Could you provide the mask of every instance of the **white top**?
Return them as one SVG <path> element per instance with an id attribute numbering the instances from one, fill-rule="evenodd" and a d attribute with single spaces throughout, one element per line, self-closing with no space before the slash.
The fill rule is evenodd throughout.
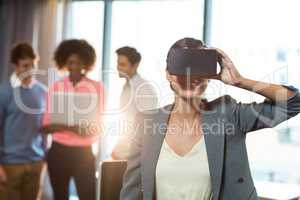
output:
<path id="1" fill-rule="evenodd" d="M 192 150 L 185 155 L 184 156 L 180 156 L 172 150 L 165 140 L 164 141 L 161 150 L 156 169 L 156 188 L 157 200 L 208 200 L 212 199 L 212 193 L 210 176 L 207 155 L 204 137 L 203 137 L 193 146 Z"/>
<path id="2" fill-rule="evenodd" d="M 22 87 L 25 88 L 29 88 L 31 89 L 34 85 L 36 82 L 35 78 L 34 80 L 33 78 L 32 80 L 28 86 L 23 86 L 21 81 L 15 72 L 13 72 L 13 73 L 10 77 L 10 83 L 13 89 L 14 88 Z"/>
<path id="3" fill-rule="evenodd" d="M 128 158 L 131 140 L 135 133 L 135 129 L 133 129 L 134 119 L 137 113 L 156 108 L 158 103 L 158 99 L 156 91 L 153 85 L 148 81 L 142 78 L 139 74 L 136 74 L 130 78 L 126 83 L 123 88 L 122 93 L 120 99 L 120 113 L 121 113 L 118 124 L 119 125 L 121 137 L 116 147 L 114 148 L 113 153 L 118 159 L 126 159 Z"/>
<path id="4" fill-rule="evenodd" d="M 143 112 L 143 111 L 152 109 L 157 108 L 158 100 L 156 91 L 153 85 L 148 81 L 142 78 L 139 74 L 135 74 L 129 79 L 123 87 L 123 88 L 120 100 L 120 108 L 122 112 L 128 116 L 125 117 L 132 117 L 130 116 L 131 114 L 133 118 L 138 112 Z"/>

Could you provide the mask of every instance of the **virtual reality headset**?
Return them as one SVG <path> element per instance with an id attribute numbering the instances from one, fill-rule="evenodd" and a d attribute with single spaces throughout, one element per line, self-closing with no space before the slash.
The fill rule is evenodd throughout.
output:
<path id="1" fill-rule="evenodd" d="M 199 76 L 207 78 L 217 75 L 217 54 L 216 50 L 210 49 L 189 49 L 175 48 L 170 50 L 167 60 L 167 69 L 170 74 L 175 75 L 182 75 L 189 76 L 187 75 L 195 76 Z"/>

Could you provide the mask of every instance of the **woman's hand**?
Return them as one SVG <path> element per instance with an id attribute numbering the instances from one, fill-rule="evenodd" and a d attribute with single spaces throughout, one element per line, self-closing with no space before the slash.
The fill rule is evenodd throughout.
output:
<path id="1" fill-rule="evenodd" d="M 40 132 L 45 133 L 50 133 L 59 132 L 63 131 L 68 130 L 68 126 L 67 125 L 59 124 L 48 124 L 50 125 L 46 125 L 40 128 Z"/>
<path id="2" fill-rule="evenodd" d="M 89 135 L 88 128 L 85 127 L 85 128 L 78 125 L 72 125 L 74 126 L 70 126 L 69 125 L 68 130 L 76 134 L 77 135 L 81 136 L 82 137 L 90 136 Z"/>
<path id="3" fill-rule="evenodd" d="M 222 50 L 215 48 L 216 52 L 217 50 L 218 62 L 221 67 L 221 71 L 215 78 L 223 82 L 223 83 L 235 86 L 239 85 L 243 78 L 238 71 L 231 60 Z"/>
<path id="4" fill-rule="evenodd" d="M 88 127 L 82 127 L 78 125 L 68 126 L 69 125 L 59 124 L 52 124 L 44 126 L 40 129 L 40 132 L 48 134 L 51 133 L 59 132 L 63 131 L 67 131 L 72 132 L 77 135 L 80 136 L 85 137 L 89 136 L 94 135 L 89 129 Z"/>
<path id="5" fill-rule="evenodd" d="M 4 169 L 0 164 L 0 184 L 3 183 L 4 183 L 8 180 L 7 179 L 6 173 Z"/>
<path id="6" fill-rule="evenodd" d="M 290 97 L 294 95 L 294 92 L 280 85 L 265 83 L 266 82 L 257 81 L 249 79 L 242 77 L 230 59 L 222 50 L 216 48 L 212 48 L 217 51 L 218 57 L 218 61 L 221 67 L 221 71 L 215 78 L 227 84 L 231 85 L 254 92 L 263 96 L 273 101 L 279 101 L 286 100 Z"/>

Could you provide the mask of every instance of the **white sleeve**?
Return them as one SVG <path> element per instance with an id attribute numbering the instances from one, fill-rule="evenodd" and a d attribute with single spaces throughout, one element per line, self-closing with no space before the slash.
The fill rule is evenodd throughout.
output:
<path id="1" fill-rule="evenodd" d="M 137 110 L 140 112 L 157 108 L 158 104 L 158 100 L 157 93 L 155 89 L 152 84 L 148 82 L 144 82 L 137 87 L 135 93 L 135 101 Z"/>

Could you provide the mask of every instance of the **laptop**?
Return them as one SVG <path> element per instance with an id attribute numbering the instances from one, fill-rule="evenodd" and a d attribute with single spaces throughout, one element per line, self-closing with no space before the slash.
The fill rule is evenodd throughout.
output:
<path id="1" fill-rule="evenodd" d="M 71 126 L 74 125 L 83 125 L 86 123 L 90 123 L 94 122 L 98 124 L 100 115 L 99 112 L 99 107 L 100 100 L 97 94 L 83 93 L 68 93 L 56 92 L 50 97 L 51 98 L 52 105 L 50 105 L 51 110 L 49 111 L 50 115 L 50 122 L 53 124 L 63 124 Z"/>

